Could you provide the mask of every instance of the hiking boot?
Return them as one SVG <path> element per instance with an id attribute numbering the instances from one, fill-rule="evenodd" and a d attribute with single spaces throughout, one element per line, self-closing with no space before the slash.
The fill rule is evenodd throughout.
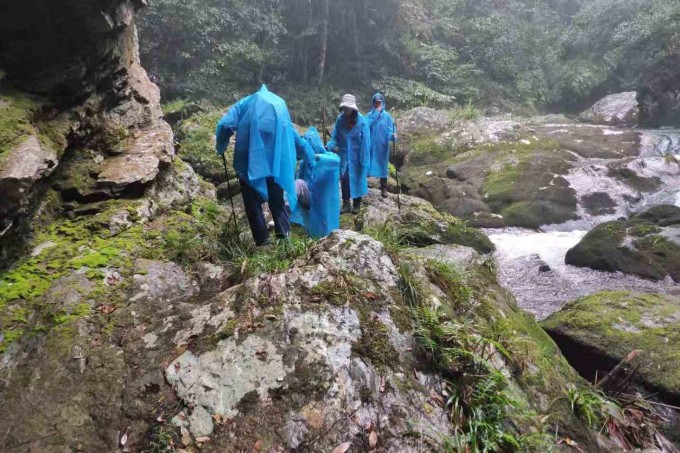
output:
<path id="1" fill-rule="evenodd" d="M 361 198 L 357 198 L 359 199 L 355 199 L 353 203 L 352 212 L 354 214 L 358 214 L 360 213 L 361 205 Z"/>
<path id="2" fill-rule="evenodd" d="M 388 198 L 388 194 L 387 189 L 386 187 L 382 187 L 381 190 L 381 194 L 383 198 Z"/>
<path id="3" fill-rule="evenodd" d="M 352 210 L 352 208 L 349 200 L 345 201 L 343 201 L 342 209 L 341 210 L 341 214 L 346 214 L 351 212 Z"/>

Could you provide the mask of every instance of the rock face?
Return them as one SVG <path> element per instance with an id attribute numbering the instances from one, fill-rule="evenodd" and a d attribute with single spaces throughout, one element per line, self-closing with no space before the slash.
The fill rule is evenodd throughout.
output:
<path id="1" fill-rule="evenodd" d="M 0 191 L 3 195 L 0 201 L 0 237 L 11 228 L 16 216 L 25 214 L 29 207 L 31 198 L 35 195 L 35 189 L 38 182 L 52 173 L 57 166 L 57 157 L 54 151 L 46 148 L 40 142 L 36 136 L 32 135 L 12 148 L 5 154 L 0 156 Z"/>
<path id="2" fill-rule="evenodd" d="M 680 77 L 677 68 L 680 63 L 680 55 L 676 55 L 664 58 L 656 66 L 651 68 L 644 74 L 640 76 L 639 98 L 641 109 L 641 123 L 650 126 L 676 126 L 680 121 Z"/>
<path id="3" fill-rule="evenodd" d="M 487 254 L 494 250 L 494 246 L 484 234 L 451 215 L 443 214 L 433 208 L 431 204 L 419 198 L 403 194 L 399 197 L 401 209 L 396 195 L 390 194 L 387 198 L 383 198 L 378 190 L 372 188 L 364 199 L 364 203 L 367 207 L 354 220 L 348 227 L 375 232 L 379 235 L 385 232 L 393 232 L 399 240 L 406 244 L 419 247 L 438 244 L 456 244 L 471 247 L 480 253 Z"/>
<path id="4" fill-rule="evenodd" d="M 13 2 L 4 9 L 0 24 L 0 66 L 7 72 L 0 90 L 0 115 L 3 119 L 0 125 L 0 187 L 8 195 L 0 204 L 0 254 L 6 255 L 20 235 L 19 231 L 38 207 L 43 194 L 49 185 L 45 180 L 54 173 L 57 181 L 53 186 L 65 202 L 90 203 L 123 196 L 139 195 L 154 182 L 163 169 L 169 169 L 174 155 L 172 131 L 161 119 L 159 90 L 149 79 L 139 62 L 137 35 L 133 19 L 136 8 L 143 6 L 145 2 L 110 0 L 95 4 L 83 1 L 45 2 L 29 5 Z M 73 42 L 82 42 L 83 46 L 72 46 Z"/>
<path id="5" fill-rule="evenodd" d="M 680 301 L 677 297 L 621 292 L 603 292 L 572 302 L 544 321 L 543 325 L 558 344 L 569 360 L 586 376 L 594 378 L 596 370 L 602 377 L 634 350 L 641 350 L 639 355 L 630 366 L 640 365 L 638 377 L 641 383 L 653 392 L 660 392 L 676 405 L 680 398 Z"/>
<path id="6" fill-rule="evenodd" d="M 600 224 L 591 231 L 573 248 L 567 252 L 565 262 L 571 265 L 611 272 L 621 272 L 655 280 L 662 280 L 668 276 L 675 281 L 680 281 L 680 207 L 661 205 L 639 213 L 626 220 L 619 220 Z"/>
<path id="7" fill-rule="evenodd" d="M 587 123 L 617 126 L 633 126 L 637 124 L 639 119 L 639 109 L 636 91 L 627 92 L 608 95 L 597 102 L 589 109 L 583 112 L 579 116 L 579 120 Z"/>

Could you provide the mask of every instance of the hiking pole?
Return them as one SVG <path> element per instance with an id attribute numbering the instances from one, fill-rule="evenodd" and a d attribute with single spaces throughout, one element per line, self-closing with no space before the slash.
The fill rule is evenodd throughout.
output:
<path id="1" fill-rule="evenodd" d="M 397 143 L 396 138 L 393 138 L 394 158 L 395 175 L 397 186 L 397 192 L 398 210 L 401 211 L 401 205 L 400 198 L 401 188 L 398 174 L 397 157 Z"/>
<path id="2" fill-rule="evenodd" d="M 237 221 L 233 199 L 232 191 L 231 188 L 230 181 L 227 164 L 226 158 L 224 154 L 222 154 L 222 159 L 224 167 L 226 179 L 227 181 L 227 185 L 232 212 L 232 215 L 237 235 L 237 237 L 240 237 L 240 232 Z"/>

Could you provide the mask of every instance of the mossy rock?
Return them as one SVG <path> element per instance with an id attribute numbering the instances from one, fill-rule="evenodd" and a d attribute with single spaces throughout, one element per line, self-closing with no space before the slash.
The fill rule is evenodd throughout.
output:
<path id="1" fill-rule="evenodd" d="M 633 218 L 647 221 L 658 225 L 662 227 L 672 225 L 680 224 L 680 207 L 669 205 L 659 205 L 633 215 Z"/>
<path id="2" fill-rule="evenodd" d="M 619 220 L 600 224 L 591 231 L 574 247 L 567 252 L 565 260 L 566 264 L 609 272 L 620 272 L 654 280 L 662 280 L 669 276 L 676 281 L 680 281 L 680 246 L 676 239 L 680 233 L 679 229 L 664 225 L 674 224 L 680 213 L 680 209 L 672 206 L 659 206 L 634 215 L 628 220 Z"/>
<path id="3" fill-rule="evenodd" d="M 217 186 L 226 181 L 223 159 L 215 153 L 215 133 L 216 127 L 224 112 L 223 110 L 215 110 L 195 115 L 180 123 L 177 133 L 178 149 L 178 156 L 191 165 L 195 172 L 201 176 L 207 181 Z M 230 177 L 236 176 L 232 165 L 233 159 L 233 137 L 226 155 L 227 164 Z"/>
<path id="4" fill-rule="evenodd" d="M 660 188 L 663 183 L 660 178 L 656 177 L 649 178 L 640 176 L 632 170 L 626 167 L 622 167 L 612 166 L 608 172 L 608 176 L 618 179 L 637 191 L 644 192 L 652 192 Z"/>
<path id="5" fill-rule="evenodd" d="M 469 149 L 451 144 L 440 137 L 420 137 L 410 145 L 413 154 L 402 173 L 403 186 L 407 193 L 426 199 L 439 209 L 469 221 L 475 226 L 488 227 L 519 226 L 533 228 L 546 224 L 560 223 L 577 218 L 577 200 L 574 191 L 562 176 L 568 173 L 574 159 L 573 155 L 560 148 L 559 144 L 551 139 L 528 136 L 515 141 L 483 144 Z"/>
<path id="6" fill-rule="evenodd" d="M 581 203 L 589 215 L 598 216 L 615 213 L 616 204 L 606 192 L 595 192 L 582 196 Z"/>
<path id="7" fill-rule="evenodd" d="M 543 326 L 560 346 L 568 360 L 587 377 L 593 379 L 596 372 L 601 377 L 634 350 L 641 350 L 639 356 L 632 362 L 632 366 L 640 365 L 638 375 L 641 382 L 651 390 L 660 392 L 676 403 L 680 401 L 680 297 L 651 294 L 637 294 L 626 292 L 602 292 L 572 302 L 543 322 Z"/>

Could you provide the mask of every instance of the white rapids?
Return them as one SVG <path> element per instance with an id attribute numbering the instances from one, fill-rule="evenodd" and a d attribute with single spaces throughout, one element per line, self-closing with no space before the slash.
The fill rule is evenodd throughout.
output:
<path id="1" fill-rule="evenodd" d="M 578 157 L 573 170 L 565 177 L 579 198 L 594 192 L 606 192 L 616 204 L 613 214 L 592 217 L 579 208 L 579 220 L 571 221 L 558 225 L 547 225 L 536 231 L 518 228 L 490 229 L 485 231 L 497 249 L 494 256 L 498 264 L 500 282 L 514 294 L 521 308 L 542 319 L 561 308 L 567 302 L 599 291 L 616 290 L 680 294 L 680 286 L 668 278 L 662 282 L 651 281 L 620 273 L 609 273 L 566 265 L 564 261 L 567 251 L 574 246 L 596 225 L 628 215 L 645 207 L 663 204 L 674 204 L 680 207 L 680 131 L 671 129 L 640 130 L 640 154 L 636 157 L 621 159 L 630 170 L 644 178 L 657 178 L 660 182 L 659 188 L 651 193 L 640 193 L 608 175 L 608 165 L 617 160 Z M 618 130 L 612 129 L 610 133 L 615 134 Z"/>

